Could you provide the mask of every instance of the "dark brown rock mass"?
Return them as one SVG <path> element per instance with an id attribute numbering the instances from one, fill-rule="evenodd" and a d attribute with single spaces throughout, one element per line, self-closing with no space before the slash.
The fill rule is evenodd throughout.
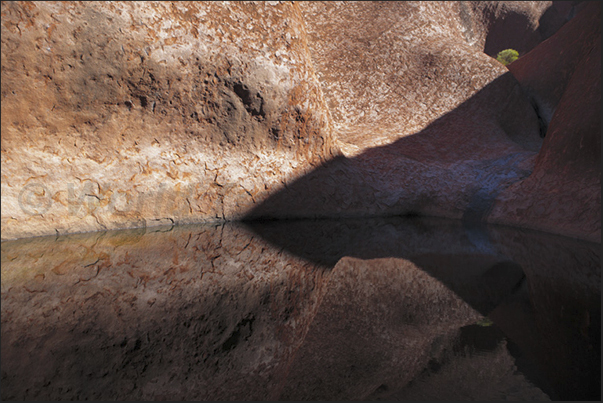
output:
<path id="1" fill-rule="evenodd" d="M 35 238 L 2 243 L 2 400 L 266 400 L 366 396 L 386 381 L 393 389 L 401 388 L 426 366 L 428 360 L 454 341 L 459 328 L 483 319 L 483 315 L 466 302 L 445 279 L 452 279 L 454 270 L 446 269 L 430 274 L 403 257 L 375 259 L 344 258 L 333 264 L 319 264 L 276 247 L 247 228 L 234 223 L 212 226 L 176 226 Z M 464 285 L 469 290 L 479 290 L 484 282 L 482 274 L 499 257 L 482 255 L 463 276 L 478 280 Z M 407 245 L 410 251 L 428 253 L 437 245 L 410 227 L 416 241 Z M 439 235 L 452 240 L 448 251 L 476 249 L 453 233 Z M 341 384 L 345 394 L 329 386 L 347 373 L 351 382 Z M 327 388 L 313 388 L 319 376 L 324 375 Z M 346 367 L 350 359 L 358 359 L 358 372 Z M 315 368 L 317 357 L 333 365 Z M 354 329 L 355 340 L 346 337 L 345 327 Z M 512 366 L 511 357 L 502 367 Z"/>
<path id="2" fill-rule="evenodd" d="M 557 31 L 583 7 L 585 2 L 573 1 L 461 1 L 459 14 L 464 36 L 469 43 L 484 51 L 488 55 L 495 57 L 502 50 L 511 48 L 517 50 L 521 56 L 528 52 Z"/>
<path id="3" fill-rule="evenodd" d="M 525 273 L 527 286 L 518 291 L 515 295 L 497 306 L 489 315 L 506 334 L 516 340 L 519 347 L 525 351 L 527 356 L 538 361 L 554 392 L 550 394 L 551 400 L 598 400 L 601 393 L 601 383 L 599 374 L 601 370 L 600 342 L 601 338 L 601 279 L 600 244 L 583 242 L 565 237 L 558 237 L 537 231 L 520 233 L 508 227 L 495 229 L 490 232 L 493 242 L 499 245 L 499 250 L 522 267 Z M 589 374 L 598 374 L 590 379 Z"/>
<path id="4" fill-rule="evenodd" d="M 601 19 L 601 3 L 593 2 L 552 37 L 527 55 L 511 65 L 511 71 L 525 87 L 532 91 L 544 111 L 553 110 L 553 114 L 533 172 L 529 177 L 512 185 L 500 194 L 489 217 L 489 221 L 539 229 L 582 238 L 597 242 L 601 240 L 600 214 L 601 204 L 601 39 L 600 31 Z"/>

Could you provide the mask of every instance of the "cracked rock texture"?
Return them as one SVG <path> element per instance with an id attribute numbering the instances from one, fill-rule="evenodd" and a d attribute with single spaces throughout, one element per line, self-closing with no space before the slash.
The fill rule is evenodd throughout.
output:
<path id="1" fill-rule="evenodd" d="M 390 143 L 398 138 L 420 132 L 430 123 L 454 109 L 507 71 L 502 65 L 468 43 L 465 39 L 459 14 L 459 5 L 455 2 L 305 2 L 300 4 L 308 30 L 308 42 L 316 70 L 324 91 L 338 139 L 344 143 L 344 149 L 356 150 Z M 501 110 L 515 83 L 511 79 L 498 96 L 503 98 L 496 100 Z M 530 132 L 527 126 L 519 136 Z M 470 139 L 473 133 L 469 133 L 464 136 Z"/>
<path id="2" fill-rule="evenodd" d="M 201 227 L 180 226 L 68 235 L 56 239 L 45 237 L 2 243 L 2 399 L 93 400 L 265 400 L 276 393 L 287 361 L 303 337 L 321 289 L 322 270 L 316 265 L 272 247 L 251 232 L 233 224 Z M 25 336 L 19 329 L 30 329 Z"/>
<path id="3" fill-rule="evenodd" d="M 326 108 L 306 48 L 306 38 L 302 18 L 297 6 L 286 2 L 255 3 L 103 2 L 4 2 L 2 12 L 2 238 L 198 221 L 240 218 L 248 208 L 331 154 L 331 138 Z"/>
<path id="4" fill-rule="evenodd" d="M 6 2 L 2 4 L 2 239 L 70 232 L 263 217 L 322 217 L 417 214 L 474 220 L 506 220 L 508 213 L 491 210 L 495 199 L 504 204 L 514 193 L 505 191 L 530 176 L 537 160 L 575 158 L 572 152 L 561 158 L 552 146 L 539 153 L 548 124 L 573 143 L 579 143 L 567 123 L 554 123 L 548 95 L 560 74 L 569 84 L 568 66 L 578 68 L 575 50 L 570 62 L 547 62 L 547 74 L 533 74 L 539 67 L 509 70 L 491 57 L 503 47 L 519 47 L 527 60 L 563 35 L 579 43 L 575 27 L 588 5 L 578 2 L 278 2 L 239 3 L 125 2 L 108 3 Z M 563 211 L 568 210 L 591 222 L 594 179 L 575 170 L 564 182 L 588 181 L 578 202 L 561 198 L 552 213 L 525 214 L 507 222 L 590 239 L 600 239 L 600 219 L 590 226 L 571 228 L 562 222 L 576 219 Z M 560 102 L 564 87 L 552 97 L 555 105 Z M 565 104 L 582 105 L 580 97 Z M 552 52 L 545 51 L 551 60 L 560 58 Z M 594 157 L 584 163 L 592 170 Z M 548 224 L 561 220 L 559 227 Z"/>
<path id="5" fill-rule="evenodd" d="M 314 220 L 254 222 L 250 227 L 237 223 L 171 226 L 33 238 L 2 242 L 1 337 L 2 400 L 348 400 L 445 398 L 495 400 L 511 397 L 515 400 L 572 399 L 596 400 L 600 393 L 600 282 L 600 245 L 522 229 L 468 226 L 455 219 L 395 217 L 346 220 Z M 547 382 L 534 383 L 528 364 L 542 368 Z M 495 324 L 482 327 L 485 315 Z"/>
<path id="6" fill-rule="evenodd" d="M 331 113 L 335 135 L 345 156 L 333 160 L 294 182 L 251 211 L 250 216 L 360 216 L 364 214 L 424 214 L 478 221 L 491 221 L 538 229 L 600 242 L 600 88 L 596 49 L 590 53 L 589 65 L 578 71 L 578 57 L 591 51 L 600 38 L 600 13 L 598 4 L 588 4 L 555 34 L 524 56 L 525 62 L 508 70 L 464 41 L 462 23 L 446 16 L 456 16 L 456 3 L 359 2 L 352 4 L 311 2 L 303 5 L 313 60 Z M 543 102 L 550 91 L 565 99 L 551 124 Z M 540 167 L 532 173 L 537 160 Z"/>

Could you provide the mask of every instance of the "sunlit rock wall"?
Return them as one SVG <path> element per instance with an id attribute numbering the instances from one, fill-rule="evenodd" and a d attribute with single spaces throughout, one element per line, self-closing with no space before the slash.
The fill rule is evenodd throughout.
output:
<path id="1" fill-rule="evenodd" d="M 304 2 L 300 4 L 308 31 L 308 41 L 315 67 L 333 118 L 333 125 L 344 150 L 353 153 L 365 148 L 387 144 L 402 137 L 418 133 L 436 119 L 450 112 L 474 95 L 492 81 L 506 73 L 508 69 L 466 41 L 458 2 Z M 498 94 L 490 99 L 497 99 L 497 104 L 484 105 L 485 116 L 480 116 L 485 127 L 499 115 L 508 120 L 503 111 L 505 105 L 522 102 L 521 94 L 513 93 L 514 81 L 510 80 Z M 521 122 L 514 129 L 519 137 L 529 137 L 530 129 L 529 116 L 520 118 Z M 476 135 L 468 123 L 461 134 L 468 143 Z M 429 158 L 429 154 L 418 157 Z"/>
<path id="2" fill-rule="evenodd" d="M 163 224 L 236 218 L 275 190 L 331 154 L 331 140 L 327 113 L 308 53 L 303 22 L 296 4 L 282 2 L 234 3 L 123 2 L 5 2 L 2 7 L 2 238 Z"/>

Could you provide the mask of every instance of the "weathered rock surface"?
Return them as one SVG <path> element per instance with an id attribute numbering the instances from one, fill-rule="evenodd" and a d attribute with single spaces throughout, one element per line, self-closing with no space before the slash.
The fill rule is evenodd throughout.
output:
<path id="1" fill-rule="evenodd" d="M 436 373 L 419 376 L 408 387 L 394 393 L 387 394 L 387 401 L 414 401 L 437 400 L 471 401 L 475 400 L 486 401 L 548 401 L 553 400 L 535 386 L 521 373 L 517 373 L 513 358 L 503 340 L 499 345 L 492 346 L 485 351 L 478 351 L 468 348 L 465 354 L 449 359 Z M 483 333 L 488 333 L 482 329 L 479 329 Z"/>
<path id="2" fill-rule="evenodd" d="M 483 316 L 437 279 L 401 257 L 372 260 L 343 259 L 332 268 L 287 253 L 239 225 L 229 224 L 212 227 L 182 226 L 74 235 L 2 243 L 2 395 L 3 399 L 150 400 L 166 398 L 180 400 L 258 400 L 305 396 L 304 389 L 292 388 L 297 382 L 311 387 L 316 371 L 296 373 L 311 363 L 297 352 L 304 342 L 311 352 L 315 343 L 305 337 L 311 323 L 320 332 L 324 327 L 324 315 L 334 314 L 341 319 L 341 306 L 356 313 L 349 319 L 325 322 L 335 326 L 344 326 L 352 319 L 365 324 L 365 330 L 386 328 L 379 343 L 369 339 L 356 347 L 370 351 L 367 356 L 381 357 L 376 363 L 386 369 L 401 368 L 401 387 L 426 365 L 433 339 L 479 320 Z M 331 351 L 323 345 L 320 351 L 340 365 L 345 364 L 346 351 Z M 378 371 L 357 387 L 372 393 L 372 383 L 381 382 L 384 373 Z M 384 350 L 400 342 L 400 351 L 393 349 L 394 361 L 382 357 Z M 340 372 L 330 374 L 335 383 Z M 322 319 L 316 320 L 319 305 Z"/>
<path id="3" fill-rule="evenodd" d="M 400 218 L 382 218 L 369 220 L 316 220 L 316 221 L 252 223 L 250 225 L 261 236 L 295 254 L 320 263 L 335 262 L 345 255 L 357 258 L 339 262 L 351 274 L 359 275 L 363 266 L 379 272 L 394 261 L 407 260 L 438 280 L 480 313 L 487 314 L 509 339 L 507 345 L 514 355 L 516 368 L 554 400 L 600 400 L 600 245 L 540 232 L 499 226 L 473 227 L 454 220 L 415 218 L 409 221 Z M 396 390 L 395 383 L 372 384 L 375 393 L 365 399 L 500 399 L 505 395 L 525 393 L 515 399 L 541 398 L 516 383 L 522 377 L 516 371 L 501 365 L 512 358 L 497 348 L 503 336 L 460 329 L 460 338 L 477 341 L 479 350 L 461 357 L 443 348 L 442 355 L 434 354 L 428 368 L 436 368 L 432 371 L 425 370 L 406 387 Z M 345 317 L 350 329 L 360 337 L 375 331 L 371 328 L 362 327 L 350 296 L 329 287 L 301 349 L 307 363 L 319 361 L 346 366 L 324 356 L 324 351 L 340 352 L 340 356 L 357 352 L 359 356 L 379 356 L 369 343 L 346 343 L 345 326 L 323 318 Z M 382 283 L 375 272 L 369 284 L 379 284 L 385 294 L 404 278 L 405 274 L 394 272 L 388 274 L 392 284 Z M 419 317 L 438 317 L 428 307 L 416 306 L 413 311 L 425 313 L 415 316 L 416 331 L 423 331 L 427 338 L 431 327 L 418 329 Z M 403 299 L 413 288 L 391 293 L 390 300 Z M 364 308 L 375 324 L 379 315 L 370 315 L 380 309 L 371 304 Z M 374 336 L 381 344 L 391 343 L 380 331 Z M 346 390 L 329 390 L 329 396 L 345 396 Z M 360 373 L 352 385 L 368 382 Z M 350 281 L 344 276 L 333 270 L 333 276 L 342 275 L 341 284 Z M 314 377 L 327 379 L 328 369 Z M 306 364 L 313 374 L 320 367 Z M 396 303 L 389 310 L 399 310 L 400 303 Z M 397 352 L 404 348 L 400 344 L 394 344 Z M 329 310 L 340 306 L 346 307 L 335 312 Z M 336 303 L 331 305 L 324 302 L 328 298 Z M 378 270 L 374 262 L 383 261 Z"/>
<path id="4" fill-rule="evenodd" d="M 523 213 L 508 202 L 515 194 L 528 201 L 538 187 L 526 186 L 526 190 L 506 190 L 532 174 L 546 128 L 592 38 L 572 16 L 581 8 L 599 22 L 585 2 L 463 2 L 139 3 L 53 3 L 9 2 L 2 5 L 2 239 L 48 234 L 245 218 L 322 217 L 417 214 L 511 223 L 591 239 L 600 239 L 600 216 L 576 205 L 596 206 L 595 177 L 576 168 L 563 181 L 563 195 L 579 188 L 577 204 L 563 196 L 543 212 Z M 500 38 L 519 39 L 508 33 L 523 32 L 520 49 L 528 50 L 561 27 L 560 31 L 513 64 L 513 74 L 486 53 Z M 569 51 L 567 60 L 557 61 L 552 44 L 559 39 Z M 581 144 L 564 127 L 559 119 L 556 130 L 572 144 Z M 544 75 L 529 62 L 547 56 Z M 553 160 L 545 149 L 538 157 L 541 165 Z M 590 173 L 600 156 L 584 159 Z M 560 216 L 576 225 L 553 227 Z M 489 217 L 494 201 L 500 202 Z M 555 182 L 566 173 L 551 177 Z"/>
<path id="5" fill-rule="evenodd" d="M 578 65 L 592 49 L 600 35 L 600 7 L 592 2 L 586 2 L 591 4 L 582 4 L 587 10 L 569 23 L 553 38 L 543 43 L 527 55 L 509 65 L 509 69 L 517 79 L 535 104 L 541 117 L 548 125 Z"/>
<path id="6" fill-rule="evenodd" d="M 331 139 L 327 113 L 308 53 L 302 17 L 296 5 L 289 3 L 109 3 L 5 2 L 2 7 L 2 238 L 162 224 L 237 218 L 280 186 L 331 155 Z"/>
<path id="7" fill-rule="evenodd" d="M 601 76 L 601 3 L 591 2 L 583 11 L 552 37 L 528 54 L 510 65 L 510 70 L 533 96 L 546 117 L 552 113 L 545 140 L 538 156 L 534 170 L 529 177 L 510 186 L 499 195 L 489 217 L 489 221 L 543 230 L 582 238 L 597 242 L 601 241 L 600 211 L 601 207 Z"/>
<path id="8" fill-rule="evenodd" d="M 252 210 L 246 218 L 267 217 L 326 217 L 422 214 L 454 218 L 468 218 L 480 220 L 499 190 L 528 175 L 531 171 L 536 153 L 521 146 L 507 135 L 504 128 L 529 127 L 533 128 L 527 140 L 536 144 L 539 140 L 536 116 L 532 110 L 519 107 L 518 116 L 503 116 L 514 111 L 520 99 L 503 106 L 497 104 L 498 97 L 514 98 L 519 91 L 509 73 L 491 83 L 467 101 L 414 135 L 405 136 L 390 144 L 365 149 L 359 154 L 348 157 L 339 157 L 327 162 L 306 175 L 292 182 Z"/>
<path id="9" fill-rule="evenodd" d="M 334 268 L 329 277 L 330 284 L 302 345 L 289 368 L 288 381 L 281 396 L 285 400 L 371 400 L 377 398 L 390 400 L 406 388 L 423 371 L 441 361 L 454 347 L 460 337 L 459 328 L 476 322 L 477 318 L 467 311 L 467 305 L 442 283 L 433 282 L 434 278 L 407 260 L 390 258 L 369 260 L 344 258 Z M 514 390 L 520 400 L 548 400 L 541 390 L 529 384 L 522 375 L 514 374 L 513 359 L 504 346 L 500 346 L 496 363 L 492 362 L 492 355 L 488 353 L 489 362 L 476 363 L 476 359 L 456 357 L 453 361 L 470 361 L 469 368 L 490 368 L 488 372 L 480 370 L 481 376 L 488 384 L 488 388 L 467 377 L 462 383 L 467 398 L 476 399 L 480 396 L 492 399 L 500 398 Z M 437 377 L 431 390 L 436 399 L 448 398 L 446 386 Z M 463 376 L 472 371 L 458 371 L 453 364 L 449 370 Z M 502 380 L 501 373 L 510 376 Z M 490 385 L 501 384 L 498 388 Z"/>
<path id="10" fill-rule="evenodd" d="M 447 16 L 458 12 L 458 3 L 360 2 L 349 4 L 334 2 L 309 2 L 302 5 L 314 64 L 328 104 L 337 140 L 345 156 L 332 160 L 292 183 L 252 210 L 246 217 L 338 216 L 387 215 L 416 213 L 457 218 L 470 215 L 478 219 L 499 190 L 530 173 L 541 142 L 537 116 L 516 81 L 501 64 L 465 42 L 459 20 Z"/>
<path id="11" fill-rule="evenodd" d="M 348 148 L 364 148 L 387 144 L 401 137 L 417 133 L 437 118 L 441 117 L 469 99 L 480 90 L 507 71 L 502 65 L 466 42 L 459 18 L 450 18 L 460 13 L 457 2 L 305 2 L 300 4 L 308 30 L 308 40 L 313 62 L 324 91 L 338 139 L 349 144 Z M 505 103 L 521 103 L 521 98 L 516 94 L 510 95 L 515 84 L 511 79 L 496 101 L 501 112 Z M 518 124 L 518 138 L 530 132 L 529 123 Z M 466 137 L 470 139 L 473 135 L 468 127 Z"/>
<path id="12" fill-rule="evenodd" d="M 540 170 L 532 171 L 548 121 L 545 107 L 539 99 L 546 99 L 547 92 L 565 93 L 571 67 L 578 63 L 574 58 L 587 53 L 600 35 L 594 27 L 600 24 L 600 14 L 590 5 L 552 37 L 528 54 L 517 69 L 519 83 L 510 73 L 502 73 L 491 59 L 482 59 L 484 54 L 471 56 L 471 46 L 460 44 L 452 29 L 426 36 L 421 15 L 431 15 L 434 25 L 445 26 L 437 19 L 450 4 L 412 5 L 358 3 L 350 10 L 338 3 L 310 3 L 304 8 L 313 56 L 333 119 L 333 127 L 347 157 L 333 160 L 294 182 L 251 211 L 248 217 L 269 216 L 359 216 L 367 214 L 426 214 L 479 221 L 486 220 L 550 231 L 600 242 L 600 186 L 599 121 L 600 89 L 597 60 L 585 67 L 592 77 L 581 83 L 567 99 L 568 109 L 563 122 L 560 114 L 556 135 L 550 134 L 546 141 L 549 145 L 538 154 Z M 419 63 L 422 51 L 431 52 L 439 43 L 444 48 L 465 49 L 467 55 L 459 59 L 438 59 L 438 69 L 430 77 L 429 69 Z M 465 70 L 483 72 L 479 90 L 457 85 L 452 97 L 446 96 L 447 85 L 456 82 L 454 72 Z M 388 75 L 401 81 L 408 94 L 393 94 L 378 82 L 389 82 Z M 431 122 L 429 112 L 422 113 L 420 96 L 432 100 L 441 115 Z M 354 22 L 353 15 L 362 20 L 381 16 L 374 35 Z M 567 61 L 557 62 L 556 50 L 576 43 Z M 528 67 L 530 60 L 541 65 L 540 55 L 551 72 Z M 413 127 L 412 119 L 419 120 L 420 131 L 413 133 L 403 131 Z M 437 98 L 421 93 L 443 89 Z M 372 85 L 366 86 L 360 75 L 365 73 Z M 416 47 L 404 45 L 404 40 L 412 40 Z M 529 176 L 522 191 L 519 183 Z M 408 74 L 395 74 L 408 67 Z M 587 87 L 588 97 L 579 96 Z M 545 171 L 550 179 L 541 182 Z M 542 87 L 544 96 L 534 91 Z M 405 55 L 397 60 L 393 54 Z"/>
<path id="13" fill-rule="evenodd" d="M 525 352 L 525 357 L 538 363 L 549 386 L 546 391 L 553 400 L 599 400 L 601 392 L 601 353 L 600 349 L 601 331 L 601 278 L 600 244 L 585 242 L 535 231 L 523 233 L 509 228 L 494 227 L 489 232 L 492 240 L 499 250 L 523 268 L 527 284 L 489 313 L 489 317 Z"/>

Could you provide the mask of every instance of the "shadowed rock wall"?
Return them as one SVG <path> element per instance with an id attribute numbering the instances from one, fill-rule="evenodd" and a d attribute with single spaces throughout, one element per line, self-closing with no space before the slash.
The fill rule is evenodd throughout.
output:
<path id="1" fill-rule="evenodd" d="M 563 25 L 574 17 L 584 6 L 586 2 L 574 1 L 460 1 L 459 6 L 459 15 L 464 35 L 467 41 L 487 54 L 494 57 L 502 50 L 510 48 L 517 50 L 521 56 L 528 52 L 559 30 Z"/>
<path id="2" fill-rule="evenodd" d="M 510 69 L 520 82 L 533 96 L 541 111 L 552 114 L 544 142 L 531 175 L 523 180 L 512 185 L 502 192 L 494 205 L 489 221 L 538 229 L 582 238 L 597 242 L 601 241 L 601 33 L 601 7 L 599 2 L 590 2 L 586 8 L 556 34 L 526 55 L 510 65 Z"/>
<path id="3" fill-rule="evenodd" d="M 332 116 L 335 133 L 345 156 L 329 162 L 281 190 L 249 213 L 248 217 L 339 216 L 423 214 L 518 225 L 600 242 L 600 80 L 595 46 L 600 39 L 600 11 L 595 3 L 587 4 L 580 13 L 551 37 L 511 66 L 511 72 L 463 42 L 460 29 L 455 31 L 453 20 L 443 22 L 437 19 L 455 9 L 452 4 L 387 3 L 369 2 L 347 7 L 340 3 L 308 3 L 303 10 L 311 40 L 310 47 Z M 566 100 L 547 132 L 548 115 L 543 101 L 551 93 Z M 420 60 L 439 46 L 462 54 L 457 58 L 443 50 L 434 71 Z M 476 89 L 469 86 L 464 71 L 483 71 Z M 395 80 L 408 92 L 394 93 L 388 85 Z M 590 51 L 588 65 L 579 64 Z M 376 24 L 365 26 L 359 22 L 371 20 Z M 425 99 L 430 99 L 430 108 L 425 108 Z M 546 134 L 545 148 L 539 149 Z M 536 160 L 540 167 L 532 173 Z"/>
<path id="4" fill-rule="evenodd" d="M 529 174 L 541 142 L 536 114 L 514 78 L 503 65 L 468 44 L 463 37 L 460 22 L 447 16 L 458 11 L 458 4 L 439 2 L 358 2 L 350 4 L 335 2 L 309 2 L 301 5 L 309 37 L 309 47 L 331 114 L 335 136 L 344 156 L 329 161 L 305 176 L 293 182 L 250 211 L 246 218 L 269 217 L 295 217 L 423 214 L 459 218 L 470 215 L 479 220 L 489 203 L 500 189 Z"/>

